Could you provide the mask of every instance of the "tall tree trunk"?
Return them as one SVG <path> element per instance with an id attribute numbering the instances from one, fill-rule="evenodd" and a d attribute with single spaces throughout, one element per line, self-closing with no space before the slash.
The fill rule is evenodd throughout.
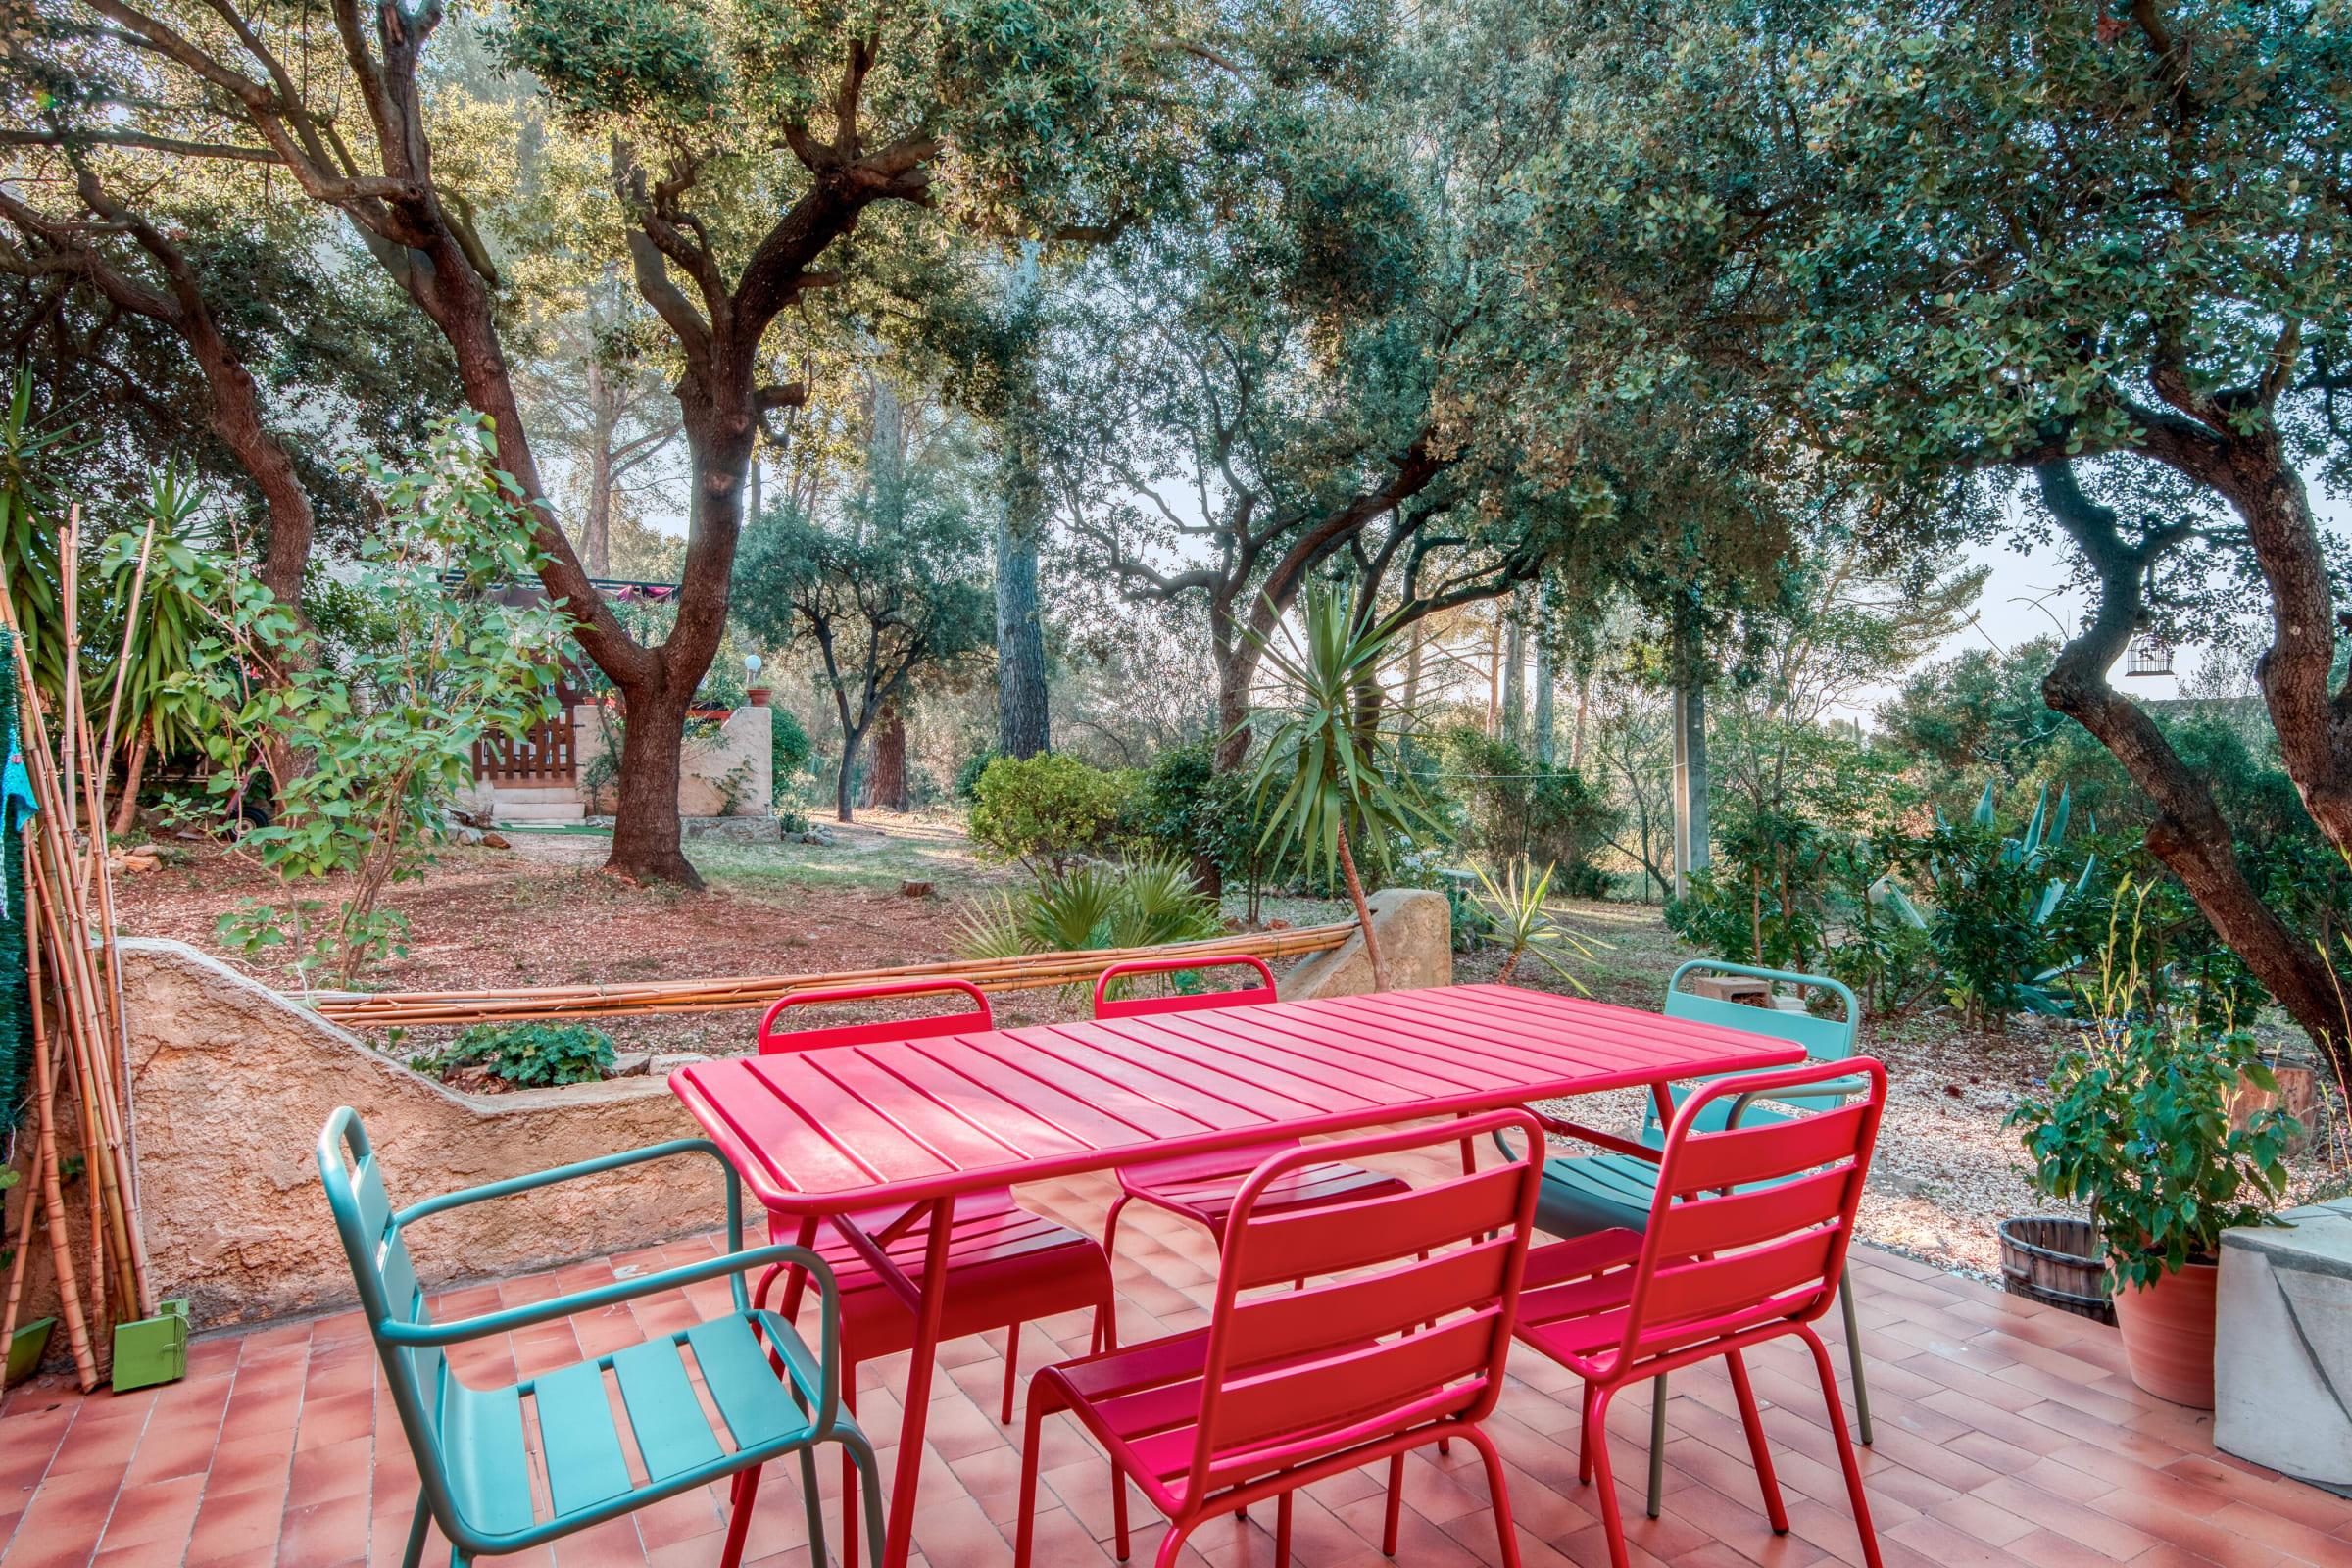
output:
<path id="1" fill-rule="evenodd" d="M 649 681 L 622 688 L 625 722 L 615 787 L 614 843 L 606 864 L 617 875 L 636 881 L 675 881 L 698 887 L 701 881 L 682 854 L 678 786 L 685 725 L 691 702 L 691 685 L 682 692 L 659 682 Z"/>
<path id="2" fill-rule="evenodd" d="M 1256 657 L 1246 642 L 1216 651 L 1216 738 L 1213 768 L 1219 775 L 1239 769 L 1250 749 L 1251 737 L 1248 727 L 1250 691 L 1255 675 Z"/>
<path id="3" fill-rule="evenodd" d="M 862 804 L 868 808 L 904 812 L 911 808 L 906 766 L 906 733 L 904 715 L 896 700 L 885 706 L 873 731 L 873 751 L 864 781 Z"/>
<path id="4" fill-rule="evenodd" d="M 1672 707 L 1675 825 L 1675 898 L 1687 896 L 1689 874 L 1706 868 L 1712 859 L 1708 809 L 1710 786 L 1706 743 L 1705 703 L 1698 635 L 1687 620 L 1679 617 L 1674 632 L 1675 688 Z"/>
<path id="5" fill-rule="evenodd" d="M 1009 503 L 999 518 L 996 537 L 996 601 L 997 622 L 999 751 L 1009 758 L 1025 759 L 1051 749 L 1051 732 L 1038 581 L 1038 543 L 1033 519 L 1015 519 Z"/>
<path id="6" fill-rule="evenodd" d="M 1556 672 L 1551 641 L 1544 624 L 1544 590 L 1538 588 L 1538 631 L 1536 657 L 1533 752 L 1539 769 L 1547 773 L 1554 770 L 1556 756 Z"/>
<path id="7" fill-rule="evenodd" d="M 1485 730 L 1490 739 L 1500 735 L 1504 632 L 1499 605 L 1496 605 L 1489 636 L 1489 685 Z"/>
<path id="8" fill-rule="evenodd" d="M 1501 731 L 1503 739 L 1513 747 L 1523 747 L 1527 738 L 1526 664 L 1526 629 L 1521 615 L 1523 589 L 1507 603 L 1497 603 L 1497 613 L 1508 618 L 1504 636 Z"/>
<path id="9" fill-rule="evenodd" d="M 2145 839 L 2150 852 L 2178 877 L 2221 939 L 2242 959 L 2290 1017 L 2327 1051 L 2339 1076 L 2352 1070 L 2344 1004 L 2326 955 L 2287 926 L 2259 897 L 2247 878 L 2207 779 L 2185 764 L 2145 710 L 2113 690 L 2106 674 L 2124 655 L 2142 615 L 2142 585 L 2156 558 L 2181 537 L 2179 531 L 2165 530 L 2132 544 L 2123 540 L 2115 513 L 2082 493 L 2067 463 L 2052 463 L 2035 469 L 2041 498 L 2095 569 L 2101 587 L 2091 621 L 2062 648 L 2042 685 L 2047 706 L 2081 723 L 2107 748 L 2158 810 Z"/>
<path id="10" fill-rule="evenodd" d="M 1590 676 L 1580 663 L 1576 677 L 1577 698 L 1569 763 L 1571 769 L 1581 770 L 1585 757 L 1591 687 Z"/>
<path id="11" fill-rule="evenodd" d="M 1342 828 L 1337 837 L 1338 858 L 1350 899 L 1353 905 L 1373 973 L 1375 990 L 1386 990 L 1387 978 L 1366 898 L 1362 887 L 1347 830 Z"/>
<path id="12" fill-rule="evenodd" d="M 117 838 L 128 834 L 135 822 L 137 796 L 151 744 L 152 721 L 141 721 L 131 739 L 125 762 L 125 778 L 109 829 Z"/>

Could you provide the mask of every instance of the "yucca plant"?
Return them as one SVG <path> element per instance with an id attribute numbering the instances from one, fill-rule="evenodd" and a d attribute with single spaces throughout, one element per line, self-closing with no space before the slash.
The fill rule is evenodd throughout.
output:
<path id="1" fill-rule="evenodd" d="M 1582 935 L 1561 924 L 1547 900 L 1557 865 L 1547 864 L 1538 873 L 1529 858 L 1523 857 L 1505 865 L 1500 882 L 1483 865 L 1474 867 L 1481 886 L 1479 903 L 1494 923 L 1489 938 L 1507 950 L 1495 980 L 1507 984 L 1525 956 L 1534 956 L 1584 995 L 1590 990 L 1560 959 L 1565 953 L 1590 961 L 1608 944 Z"/>
<path id="2" fill-rule="evenodd" d="M 1385 698 L 1385 678 L 1401 655 L 1402 621 L 1394 615 L 1362 630 L 1356 626 L 1348 595 L 1328 587 L 1310 589 L 1303 600 L 1299 636 L 1284 624 L 1281 639 L 1255 639 L 1280 691 L 1274 727 L 1251 777 L 1250 791 L 1267 822 L 1259 845 L 1297 852 L 1308 874 L 1337 867 L 1354 906 L 1378 988 L 1387 983 L 1354 854 L 1356 843 L 1387 832 L 1409 834 L 1436 826 L 1397 755 L 1402 735 L 1390 727 L 1397 715 Z"/>

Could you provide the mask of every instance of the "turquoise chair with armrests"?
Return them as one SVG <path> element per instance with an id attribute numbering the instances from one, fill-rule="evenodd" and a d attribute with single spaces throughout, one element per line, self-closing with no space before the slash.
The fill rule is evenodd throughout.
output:
<path id="1" fill-rule="evenodd" d="M 480 1556 L 518 1552 L 720 1479 L 731 1479 L 731 1510 L 721 1568 L 738 1565 L 761 1466 L 788 1455 L 798 1457 L 814 1562 L 826 1561 L 813 1451 L 823 1442 L 843 1445 L 862 1475 L 871 1561 L 882 1560 L 880 1489 L 872 1445 L 839 1406 L 838 1291 L 828 1266 L 813 1252 L 789 1245 L 743 1250 L 740 1186 L 715 1145 L 681 1139 L 391 1208 L 374 1152 L 357 1113 L 345 1106 L 329 1117 L 317 1147 L 320 1177 L 422 1486 L 402 1561 L 417 1568 L 431 1523 L 452 1543 L 452 1568 Z M 726 1176 L 727 1254 L 521 1306 L 444 1323 L 433 1320 L 401 1232 L 429 1215 L 636 1164 L 683 1154 L 709 1154 Z M 468 1386 L 448 1367 L 447 1348 L 721 1277 L 729 1279 L 733 1310 L 620 1349 L 500 1387 Z M 805 1268 L 821 1293 L 821 1348 L 813 1354 L 790 1323 L 750 1305 L 743 1275 L 780 1263 Z M 718 1417 L 712 1420 L 695 1387 L 694 1371 Z M 534 1449 L 546 1486 L 534 1488 Z"/>
<path id="2" fill-rule="evenodd" d="M 1858 1048 L 1858 1005 L 1849 987 L 1827 977 L 1703 958 L 1684 962 L 1669 979 L 1664 1015 L 1788 1040 L 1803 1047 L 1810 1061 L 1836 1060 L 1853 1055 Z M 1615 1229 L 1645 1230 L 1658 1167 L 1656 1158 L 1627 1151 L 1546 1159 L 1536 1220 L 1538 1228 L 1564 1239 Z M 1770 1101 L 1729 1096 L 1706 1106 L 1694 1131 L 1718 1131 L 1733 1125 L 1787 1121 L 1806 1107 L 1821 1108 L 1839 1104 L 1868 1086 L 1856 1077 L 1775 1093 Z M 1697 971 L 1826 990 L 1841 1001 L 1842 1015 L 1830 1017 L 1760 1007 L 1683 990 L 1684 978 Z M 1873 1430 L 1849 1267 L 1840 1283 L 1839 1298 L 1847 1340 L 1860 1440 L 1872 1444 Z M 1647 1151 L 1663 1151 L 1667 1119 L 1690 1091 L 1690 1085 L 1672 1085 L 1648 1101 L 1637 1141 Z M 1659 1515 L 1667 1379 L 1660 1375 L 1654 1388 L 1647 1513 Z M 1546 1129 L 1575 1138 L 1576 1130 L 1554 1123 Z"/>

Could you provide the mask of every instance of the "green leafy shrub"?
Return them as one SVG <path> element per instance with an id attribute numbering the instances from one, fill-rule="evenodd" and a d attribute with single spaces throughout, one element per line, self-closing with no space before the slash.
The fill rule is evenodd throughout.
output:
<path id="1" fill-rule="evenodd" d="M 1223 925 L 1214 904 L 1194 888 L 1188 867 L 1168 857 L 1143 856 L 1116 867 L 1082 863 L 967 910 L 954 938 L 955 950 L 964 958 L 1001 958 L 1035 953 L 1135 948 L 1204 939 L 1221 934 Z"/>
<path id="2" fill-rule="evenodd" d="M 1163 750 L 1142 774 L 1128 807 L 1124 826 L 1128 835 L 1200 870 L 1212 868 L 1220 884 L 1241 883 L 1245 889 L 1248 919 L 1256 919 L 1264 881 L 1274 869 L 1261 844 L 1264 824 L 1246 773 L 1216 773 L 1213 744 L 1204 740 Z"/>
<path id="3" fill-rule="evenodd" d="M 1924 912 L 1891 879 L 1886 886 L 1886 902 L 1903 920 L 1928 933 L 1953 1004 L 1973 1022 L 2000 1019 L 2023 1009 L 2050 1015 L 2068 1010 L 2062 978 L 2079 966 L 2084 954 L 2067 943 L 2068 925 L 2059 917 L 2070 901 L 2082 897 L 2096 869 L 2095 858 L 2084 860 L 2073 883 L 2056 874 L 2071 813 L 2071 796 L 2062 791 L 2053 809 L 2045 787 L 2026 827 L 2018 836 L 2003 835 L 1996 825 L 1994 789 L 1988 783 L 1969 820 L 1957 824 L 1938 816 L 1936 829 L 1907 847 L 1904 863 L 1922 873 L 1933 894 L 1932 907 Z"/>
<path id="4" fill-rule="evenodd" d="M 812 743 L 804 726 L 789 710 L 771 708 L 771 795 L 776 801 L 790 798 L 794 782 L 812 756 Z"/>
<path id="5" fill-rule="evenodd" d="M 988 853 L 1020 863 L 1042 880 L 1059 875 L 1079 861 L 1106 854 L 1115 847 L 1119 825 L 1135 786 L 1133 773 L 1102 771 L 1067 755 L 1048 753 L 1021 760 L 998 757 L 979 774 L 969 823 L 972 839 Z"/>
<path id="6" fill-rule="evenodd" d="M 511 1025 L 483 1024 L 468 1027 L 442 1053 L 411 1061 L 421 1070 L 442 1070 L 455 1066 L 477 1065 L 517 1087 L 545 1087 L 599 1081 L 611 1075 L 616 1059 L 613 1040 L 604 1032 L 579 1024 L 523 1023 Z"/>
<path id="7" fill-rule="evenodd" d="M 2243 1127 L 2232 1126 L 2229 1103 L 2241 1079 L 2272 1094 L 2278 1086 L 2249 1034 L 2199 1027 L 2182 1013 L 2149 1005 L 2137 946 L 2137 921 L 2118 911 L 2117 930 L 2130 936 L 2110 940 L 2093 1003 L 2093 1027 L 2053 1064 L 2044 1093 L 2025 1096 L 2007 1121 L 2022 1129 L 2033 1186 L 2056 1200 L 2089 1204 L 2105 1242 L 2111 1275 L 2118 1286 L 2146 1286 L 2193 1261 L 2213 1261 L 2226 1229 L 2268 1223 L 2286 1186 L 2285 1149 L 2302 1130 L 2295 1118 L 2274 1109 L 2256 1111 Z"/>
<path id="8" fill-rule="evenodd" d="M 951 786 L 953 798 L 968 806 L 977 800 L 979 780 L 989 765 L 1003 755 L 992 745 L 983 747 L 967 756 L 958 766 Z"/>
<path id="9" fill-rule="evenodd" d="M 1555 866 L 1551 892 L 1564 897 L 1605 898 L 1612 881 L 1592 860 L 1622 816 L 1574 769 L 1542 770 L 1531 756 L 1506 740 L 1488 736 L 1479 726 L 1465 723 L 1447 727 L 1437 736 L 1437 750 L 1448 792 L 1461 808 L 1460 846 L 1473 859 L 1495 864 L 1521 858 Z"/>

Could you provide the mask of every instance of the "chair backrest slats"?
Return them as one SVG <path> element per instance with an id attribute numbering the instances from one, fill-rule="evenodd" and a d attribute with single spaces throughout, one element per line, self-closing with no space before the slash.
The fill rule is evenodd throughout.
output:
<path id="1" fill-rule="evenodd" d="M 1357 1276 L 1236 1303 L 1227 1348 L 1233 1364 L 1246 1365 L 1285 1358 L 1333 1344 L 1388 1336 L 1430 1321 L 1434 1307 L 1449 1302 L 1477 1301 L 1500 1296 L 1512 1254 L 1508 1234 L 1408 1267 Z"/>
<path id="2" fill-rule="evenodd" d="M 1735 1250 L 1788 1234 L 1791 1215 L 1833 1211 L 1842 1202 L 1844 1186 L 1853 1178 L 1851 1165 L 1842 1165 L 1792 1178 L 1788 1182 L 1753 1188 L 1731 1195 L 1697 1195 L 1682 1200 L 1668 1212 L 1659 1245 L 1662 1255 L 1691 1256 Z"/>
<path id="3" fill-rule="evenodd" d="M 1886 1079 L 1883 1064 L 1865 1056 L 1721 1077 L 1698 1086 L 1680 1105 L 1665 1139 L 1655 1193 L 1631 1285 L 1612 1378 L 1642 1359 L 1779 1321 L 1809 1321 L 1829 1309 L 1843 1263 L 1885 1103 Z M 1708 1131 L 1723 1101 L 1839 1082 L 1854 1081 L 1862 1090 L 1839 1106 L 1761 1126 Z"/>
<path id="4" fill-rule="evenodd" d="M 1094 1015 L 1097 1020 L 1272 1003 L 1279 998 L 1270 967 L 1260 958 L 1243 954 L 1195 958 L 1179 957 L 1129 960 L 1107 966 L 1099 977 L 1094 990 Z M 1257 983 L 1224 991 L 1198 993 L 1174 993 L 1152 997 L 1111 997 L 1112 981 L 1146 975 L 1196 971 L 1220 967 L 1244 967 L 1255 970 Z"/>
<path id="5" fill-rule="evenodd" d="M 1243 1185 L 1228 1221 L 1193 1433 L 1194 1453 L 1184 1487 L 1188 1496 L 1270 1466 L 1299 1463 L 1443 1417 L 1481 1419 L 1499 1395 L 1541 1179 L 1544 1139 L 1526 1111 L 1509 1111 L 1340 1142 L 1286 1149 L 1264 1161 Z M 1257 1215 L 1258 1197 L 1287 1173 L 1326 1159 L 1350 1161 L 1409 1150 L 1451 1152 L 1460 1141 L 1509 1129 L 1522 1152 L 1494 1169 L 1303 1211 Z M 1241 1299 L 1242 1291 L 1309 1279 L 1308 1288 Z"/>
<path id="6" fill-rule="evenodd" d="M 1801 1045 L 1813 1062 L 1849 1058 L 1859 1047 L 1858 1004 L 1849 988 L 1833 978 L 1710 959 L 1685 961 L 1670 977 L 1663 1011 L 1667 1015 Z M 1759 1006 L 1682 989 L 1684 977 L 1695 973 L 1740 976 L 1797 986 L 1831 995 L 1841 1003 L 1841 1012 L 1830 1016 Z M 1765 1102 L 1739 1108 L 1736 1101 L 1715 1102 L 1703 1130 L 1720 1130 L 1737 1109 L 1742 1125 L 1790 1119 L 1791 1112 Z M 1641 1138 L 1652 1148 L 1662 1145 L 1664 1130 L 1654 1100 L 1645 1103 Z M 1679 1105 L 1690 1091 L 1678 1085 L 1670 1094 L 1671 1104 Z"/>
<path id="7" fill-rule="evenodd" d="M 1475 1315 L 1301 1365 L 1288 1366 L 1261 1375 L 1231 1378 L 1219 1389 L 1212 1421 L 1203 1431 L 1219 1456 L 1258 1450 L 1271 1439 L 1348 1427 L 1476 1381 L 1493 1362 L 1498 1305 Z M 1473 1388 L 1457 1396 L 1464 1404 L 1477 1395 Z"/>
<path id="8" fill-rule="evenodd" d="M 974 984 L 960 979 L 927 978 L 868 985 L 788 993 L 763 1013 L 758 1034 L 758 1049 L 761 1054 L 802 1052 L 832 1047 L 894 1042 L 992 1030 L 994 1021 L 986 996 Z M 971 1004 L 962 1012 L 785 1031 L 776 1030 L 775 1023 L 792 1008 L 947 993 L 962 994 Z"/>
<path id="9" fill-rule="evenodd" d="M 1367 1267 L 1489 1231 L 1509 1229 L 1522 1181 L 1516 1165 L 1505 1165 L 1427 1186 L 1354 1202 L 1275 1215 L 1256 1220 L 1244 1237 L 1229 1233 L 1224 1251 L 1225 1266 L 1242 1289 Z"/>
<path id="10" fill-rule="evenodd" d="M 1824 1276 L 1839 1233 L 1832 1229 L 1816 1229 L 1748 1250 L 1659 1267 L 1650 1280 L 1644 1302 L 1646 1319 L 1660 1326 L 1714 1319 L 1713 1330 L 1720 1331 L 1723 1320 L 1739 1319 L 1753 1311 L 1757 1322 L 1790 1309 L 1783 1300 L 1806 1287 L 1825 1293 L 1831 1288 Z"/>
<path id="11" fill-rule="evenodd" d="M 1759 1126 L 1698 1133 L 1685 1142 L 1681 1158 L 1660 1181 L 1673 1180 L 1675 1195 L 1780 1180 L 1854 1154 L 1858 1130 L 1867 1122 L 1875 1131 L 1879 1110 L 1875 1104 L 1856 1103 Z M 1721 1081 L 1717 1085 L 1733 1096 L 1746 1091 L 1737 1081 Z"/>

